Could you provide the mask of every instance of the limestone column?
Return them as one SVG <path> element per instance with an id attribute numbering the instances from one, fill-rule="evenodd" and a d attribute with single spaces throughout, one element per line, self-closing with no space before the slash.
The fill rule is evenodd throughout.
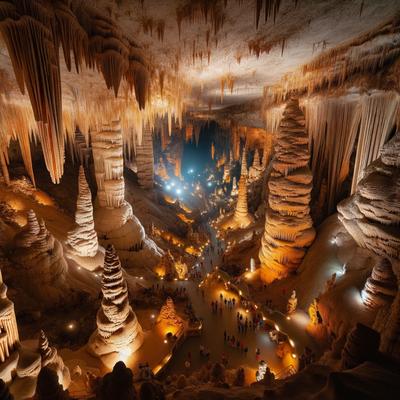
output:
<path id="1" fill-rule="evenodd" d="M 270 282 L 284 277 L 298 268 L 305 254 L 306 249 L 313 242 L 315 234 L 309 208 L 312 186 L 312 176 L 309 166 L 308 135 L 305 128 L 304 116 L 298 105 L 298 100 L 290 99 L 287 104 L 281 122 L 275 145 L 275 157 L 272 163 L 272 169 L 268 185 L 269 189 L 265 228 L 259 253 L 261 264 L 261 276 L 264 282 Z"/>
<path id="2" fill-rule="evenodd" d="M 253 218 L 249 214 L 248 210 L 247 195 L 247 178 L 244 174 L 240 178 L 238 188 L 238 198 L 234 215 L 233 219 L 240 228 L 245 228 L 253 222 Z"/>
<path id="3" fill-rule="evenodd" d="M 149 189 L 153 188 L 154 182 L 154 164 L 153 145 L 152 132 L 150 126 L 146 124 L 143 130 L 142 141 L 141 145 L 137 146 L 136 154 L 137 166 L 137 173 L 138 177 L 139 185 L 146 189 Z"/>

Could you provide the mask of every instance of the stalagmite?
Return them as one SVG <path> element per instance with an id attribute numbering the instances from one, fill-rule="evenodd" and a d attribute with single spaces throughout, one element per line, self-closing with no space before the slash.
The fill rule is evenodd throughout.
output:
<path id="1" fill-rule="evenodd" d="M 249 170 L 249 183 L 253 182 L 257 180 L 261 177 L 262 173 L 262 166 L 260 162 L 260 158 L 259 153 L 257 149 L 255 149 L 253 163 Z"/>
<path id="2" fill-rule="evenodd" d="M 84 169 L 80 165 L 78 183 L 78 195 L 75 216 L 75 226 L 73 230 L 68 233 L 66 243 L 67 251 L 66 255 L 76 260 L 81 265 L 90 270 L 93 270 L 103 265 L 103 251 L 99 247 L 97 234 L 94 228 L 94 224 L 92 198 L 90 190 L 86 180 Z"/>
<path id="3" fill-rule="evenodd" d="M 238 196 L 235 210 L 234 214 L 225 220 L 222 224 L 222 229 L 235 229 L 239 228 L 243 229 L 246 228 L 254 222 L 253 216 L 248 212 L 247 191 L 247 169 L 246 148 L 244 148 L 242 153 L 241 176 L 239 180 L 238 189 Z M 236 181 L 233 183 L 236 184 Z"/>
<path id="4" fill-rule="evenodd" d="M 97 203 L 94 214 L 95 227 L 99 238 L 99 242 L 105 246 L 113 244 L 121 257 L 146 266 L 156 265 L 163 252 L 146 236 L 144 228 L 138 219 L 133 213 L 132 207 L 125 199 L 125 186 L 123 174 L 123 150 L 122 137 L 119 122 L 115 121 L 110 125 L 104 125 L 101 131 L 92 134 L 92 142 L 95 172 L 98 190 L 97 195 Z"/>
<path id="5" fill-rule="evenodd" d="M 152 131 L 149 125 L 147 123 L 143 130 L 142 144 L 137 145 L 136 155 L 137 165 L 137 172 L 139 185 L 146 189 L 151 189 L 154 184 L 154 165 L 153 146 Z"/>
<path id="6" fill-rule="evenodd" d="M 304 115 L 299 108 L 297 99 L 290 99 L 286 106 L 275 143 L 275 157 L 272 162 L 272 171 L 268 184 L 269 190 L 265 229 L 262 239 L 259 255 L 261 263 L 261 277 L 266 283 L 284 277 L 289 273 L 295 271 L 303 259 L 307 247 L 313 242 L 315 235 L 309 207 L 312 185 L 312 175 L 308 165 L 309 160 L 308 143 L 308 137 L 305 127 Z"/>
<path id="7" fill-rule="evenodd" d="M 231 194 L 231 196 L 236 196 L 238 193 L 238 189 L 236 181 L 236 177 L 234 175 L 233 180 Z"/>
<path id="8" fill-rule="evenodd" d="M 399 156 L 400 150 L 400 131 L 398 131 L 392 139 L 383 146 L 380 157 L 367 167 L 364 173 L 364 178 L 358 183 L 355 193 L 337 206 L 340 220 L 359 246 L 369 249 L 381 256 L 400 260 L 400 183 L 399 176 L 400 160 Z"/>
<path id="9" fill-rule="evenodd" d="M 38 349 L 41 356 L 41 368 L 47 367 L 53 369 L 57 374 L 59 383 L 66 389 L 69 387 L 71 381 L 69 369 L 64 364 L 63 359 L 59 356 L 57 351 L 55 347 L 50 347 L 48 339 L 42 329 L 39 336 Z"/>
<path id="10" fill-rule="evenodd" d="M 30 296 L 40 304 L 45 307 L 53 307 L 61 303 L 68 303 L 71 299 L 69 285 L 66 280 L 68 266 L 65 259 L 62 244 L 47 230 L 43 220 L 39 223 L 34 212 L 31 210 L 28 214 L 28 220 L 26 226 L 15 237 L 13 246 L 14 250 L 11 257 L 15 267 L 12 272 L 21 288 Z"/>
<path id="11" fill-rule="evenodd" d="M 183 323 L 183 321 L 181 317 L 180 318 L 176 311 L 174 303 L 171 297 L 168 297 L 165 304 L 163 305 L 161 309 L 157 320 L 158 322 L 162 322 L 170 326 L 176 327 L 180 327 Z"/>
<path id="12" fill-rule="evenodd" d="M 112 353 L 132 354 L 143 344 L 143 336 L 142 329 L 129 303 L 127 283 L 124 278 L 120 262 L 115 250 L 113 246 L 108 246 L 106 250 L 101 288 L 103 296 L 100 309 L 98 310 L 96 319 L 97 325 L 97 329 L 89 340 L 88 348 L 91 353 L 98 357 L 102 357 Z"/>
<path id="13" fill-rule="evenodd" d="M 253 217 L 249 214 L 248 210 L 247 197 L 247 177 L 242 175 L 239 181 L 238 198 L 235 211 L 233 217 L 233 222 L 236 227 L 245 228 L 254 222 Z"/>
<path id="14" fill-rule="evenodd" d="M 382 258 L 374 267 L 371 275 L 367 280 L 364 288 L 362 291 L 361 296 L 364 304 L 371 308 L 377 308 L 387 304 L 391 304 L 397 292 L 398 287 L 396 275 L 394 273 L 390 261 L 386 258 Z"/>

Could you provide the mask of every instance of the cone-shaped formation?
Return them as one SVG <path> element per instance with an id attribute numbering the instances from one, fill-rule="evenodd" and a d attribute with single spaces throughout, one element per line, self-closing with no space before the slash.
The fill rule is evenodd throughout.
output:
<path id="1" fill-rule="evenodd" d="M 162 307 L 159 314 L 158 318 L 158 322 L 163 322 L 167 324 L 168 325 L 177 327 L 181 326 L 183 322 L 181 318 L 177 315 L 175 308 L 174 303 L 171 297 L 168 297 L 165 304 Z"/>
<path id="2" fill-rule="evenodd" d="M 236 196 L 238 193 L 238 189 L 236 179 L 236 178 L 234 175 L 232 185 L 231 196 Z"/>
<path id="3" fill-rule="evenodd" d="M 7 287 L 3 282 L 1 270 L 0 271 L 0 330 L 1 334 L 0 341 L 0 363 L 2 363 L 9 358 L 10 354 L 18 347 L 19 341 L 19 336 L 17 323 L 15 313 L 14 307 L 14 303 L 8 299 L 7 294 Z"/>
<path id="4" fill-rule="evenodd" d="M 354 195 L 343 201 L 338 206 L 339 218 L 359 246 L 370 249 L 380 256 L 400 259 L 400 181 L 399 177 L 400 165 L 400 130 L 383 148 L 379 158 L 370 164 L 365 171 L 364 177 L 358 184 Z"/>
<path id="5" fill-rule="evenodd" d="M 253 217 L 249 214 L 248 210 L 247 195 L 247 176 L 242 175 L 239 181 L 238 196 L 235 212 L 233 218 L 235 222 L 237 227 L 244 228 L 248 227 L 253 221 Z"/>
<path id="6" fill-rule="evenodd" d="M 41 364 L 42 368 L 47 367 L 51 368 L 56 372 L 58 377 L 58 381 L 63 387 L 65 390 L 69 385 L 71 380 L 69 370 L 64 364 L 63 360 L 58 354 L 56 348 L 50 347 L 48 339 L 43 330 L 41 330 L 39 337 L 38 345 L 38 349 L 41 356 Z"/>
<path id="7" fill-rule="evenodd" d="M 54 307 L 58 303 L 70 299 L 69 287 L 66 281 L 66 277 L 68 266 L 64 257 L 63 248 L 61 244 L 47 229 L 43 220 L 38 222 L 35 213 L 31 210 L 28 214 L 28 220 L 26 226 L 14 237 L 14 250 L 11 256 L 12 261 L 16 264 L 12 272 L 21 288 L 34 299 L 46 306 Z"/>
<path id="8" fill-rule="evenodd" d="M 68 233 L 68 237 L 66 242 L 70 247 L 72 252 L 77 255 L 83 257 L 95 257 L 98 251 L 98 243 L 97 234 L 94 228 L 93 210 L 91 193 L 87 183 L 84 170 L 82 166 L 80 166 L 79 173 L 79 179 L 78 181 L 79 189 L 76 208 L 75 219 L 76 227 Z"/>
<path id="9" fill-rule="evenodd" d="M 263 169 L 263 168 L 260 162 L 260 158 L 258 149 L 255 149 L 253 163 L 249 170 L 249 182 L 253 182 L 259 179 L 261 176 Z"/>
<path id="10" fill-rule="evenodd" d="M 113 246 L 108 246 L 106 250 L 101 288 L 103 296 L 101 306 L 97 314 L 97 329 L 90 339 L 89 346 L 91 352 L 98 356 L 103 356 L 111 353 L 123 351 L 128 351 L 132 353 L 140 347 L 143 341 L 142 329 L 129 303 L 127 284 L 123 276 L 120 262 Z"/>
<path id="11" fill-rule="evenodd" d="M 137 166 L 137 172 L 139 185 L 146 189 L 151 189 L 154 184 L 154 166 L 153 145 L 152 132 L 150 127 L 148 124 L 144 126 L 142 137 L 142 144 L 137 146 L 136 154 Z"/>
<path id="12" fill-rule="evenodd" d="M 390 261 L 388 259 L 384 258 L 374 266 L 371 276 L 367 280 L 361 295 L 364 304 L 371 308 L 376 308 L 392 302 L 397 292 L 398 285 L 397 282 L 397 278 L 393 271 Z"/>
<path id="13" fill-rule="evenodd" d="M 275 157 L 272 163 L 272 170 L 268 185 L 269 190 L 265 229 L 261 244 L 259 255 L 262 266 L 261 274 L 264 281 L 269 282 L 283 277 L 297 268 L 305 255 L 306 247 L 310 246 L 314 239 L 315 235 L 309 207 L 312 185 L 312 175 L 308 165 L 309 160 L 308 137 L 305 127 L 304 116 L 298 105 L 298 100 L 292 99 L 287 103 L 280 126 L 275 145 Z"/>

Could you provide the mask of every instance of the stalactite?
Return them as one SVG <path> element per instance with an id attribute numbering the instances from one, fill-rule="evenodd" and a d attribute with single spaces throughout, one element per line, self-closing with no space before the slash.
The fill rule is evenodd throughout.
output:
<path id="1" fill-rule="evenodd" d="M 213 141 L 211 144 L 211 157 L 213 161 L 215 157 L 215 147 Z"/>
<path id="2" fill-rule="evenodd" d="M 157 36 L 159 41 L 163 42 L 164 40 L 165 25 L 165 21 L 163 20 L 159 20 L 157 23 Z"/>
<path id="3" fill-rule="evenodd" d="M 21 92 L 27 91 L 37 125 L 36 130 L 42 145 L 45 162 L 53 181 L 58 183 L 63 172 L 65 132 L 62 119 L 61 83 L 59 57 L 59 47 L 61 43 L 67 68 L 71 69 L 71 52 L 74 56 L 76 70 L 79 71 L 83 60 L 89 68 L 97 67 L 103 75 L 107 87 L 114 89 L 116 97 L 123 76 L 135 90 L 136 98 L 140 107 L 144 107 L 148 95 L 149 85 L 147 66 L 141 51 L 132 41 L 125 37 L 114 22 L 88 6 L 73 7 L 72 3 L 62 0 L 54 2 L 44 2 L 37 0 L 5 3 L 0 7 L 0 30 L 10 56 L 16 79 Z"/>
<path id="4" fill-rule="evenodd" d="M 395 119 L 400 107 L 400 97 L 394 92 L 377 92 L 370 95 L 364 95 L 361 100 L 361 120 L 359 137 L 357 146 L 357 150 L 352 183 L 352 193 L 354 192 L 358 183 L 363 178 L 363 172 L 368 165 L 377 158 L 382 147 L 386 141 L 395 124 Z"/>
<path id="5" fill-rule="evenodd" d="M 352 98 L 322 98 L 318 97 L 304 102 L 306 113 L 306 124 L 312 145 L 312 169 L 314 177 L 314 184 L 316 192 L 319 192 L 324 180 L 326 183 L 327 197 L 325 201 L 326 207 L 325 213 L 330 213 L 334 211 L 337 203 L 338 196 L 341 192 L 342 185 L 349 173 L 350 159 L 357 133 L 360 120 L 360 109 L 356 101 Z"/>
<path id="6" fill-rule="evenodd" d="M 256 29 L 258 29 L 259 23 L 259 21 L 261 13 L 263 2 L 263 0 L 256 0 Z"/>

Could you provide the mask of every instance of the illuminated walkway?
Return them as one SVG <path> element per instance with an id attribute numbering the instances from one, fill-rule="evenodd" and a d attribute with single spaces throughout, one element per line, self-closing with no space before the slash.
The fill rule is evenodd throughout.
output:
<path id="1" fill-rule="evenodd" d="M 193 371 L 207 362 L 206 358 L 199 354 L 200 344 L 210 351 L 210 362 L 221 361 L 222 354 L 228 358 L 228 368 L 235 368 L 245 365 L 253 369 L 253 377 L 255 381 L 255 374 L 258 364 L 255 353 L 258 347 L 261 351 L 260 359 L 267 361 L 273 371 L 281 371 L 283 362 L 275 355 L 276 345 L 270 341 L 268 334 L 259 330 L 255 331 L 248 329 L 246 334 L 238 334 L 236 314 L 239 309 L 244 315 L 246 311 L 238 307 L 238 298 L 232 293 L 226 297 L 236 297 L 236 306 L 231 310 L 223 306 L 222 317 L 219 312 L 214 314 L 211 308 L 211 301 L 219 300 L 220 288 L 213 286 L 211 290 L 205 290 L 204 300 L 196 282 L 187 281 L 177 283 L 186 287 L 195 312 L 198 317 L 203 319 L 203 334 L 199 337 L 188 338 L 173 357 L 167 369 L 167 373 L 181 373 Z M 247 357 L 243 352 L 224 343 L 224 333 L 225 329 L 229 336 L 233 335 L 243 343 L 244 347 L 248 347 Z M 219 259 L 215 251 L 210 254 L 205 251 L 204 273 L 211 271 L 211 260 L 214 266 L 218 265 Z M 191 367 L 186 369 L 185 362 L 191 353 Z M 211 234 L 212 244 L 216 247 L 215 237 Z"/>

